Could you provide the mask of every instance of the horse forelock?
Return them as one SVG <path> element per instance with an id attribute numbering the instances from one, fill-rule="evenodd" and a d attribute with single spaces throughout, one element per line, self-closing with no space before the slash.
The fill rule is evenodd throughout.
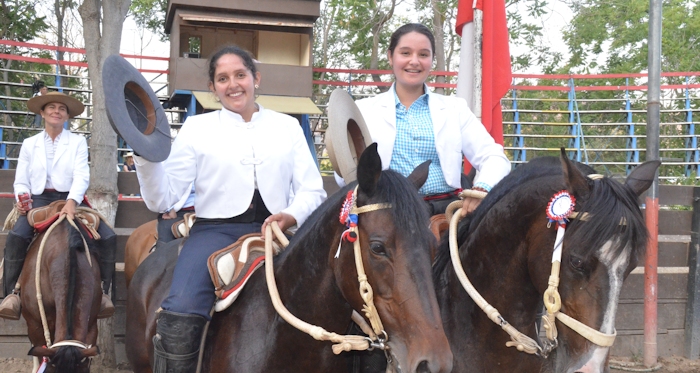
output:
<path id="1" fill-rule="evenodd" d="M 646 245 L 648 235 L 643 216 L 639 208 L 636 195 L 625 186 L 610 178 L 604 178 L 589 182 L 591 189 L 585 201 L 577 205 L 576 211 L 588 213 L 589 218 L 585 220 L 575 219 L 567 226 L 567 233 L 566 242 L 574 243 L 571 247 L 579 255 L 585 258 L 596 255 L 604 261 L 611 263 L 616 261 L 618 257 L 623 256 L 629 259 L 640 255 Z"/>

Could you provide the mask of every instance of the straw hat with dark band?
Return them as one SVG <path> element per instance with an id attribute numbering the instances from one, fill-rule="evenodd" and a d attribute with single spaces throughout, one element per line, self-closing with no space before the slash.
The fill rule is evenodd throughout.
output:
<path id="1" fill-rule="evenodd" d="M 329 157 L 335 171 L 348 183 L 356 180 L 356 169 L 359 158 L 365 148 L 372 144 L 371 136 L 360 111 L 350 95 L 343 89 L 338 88 L 331 93 L 328 106 L 328 116 L 329 126 L 326 132 L 326 145 Z"/>
<path id="2" fill-rule="evenodd" d="M 82 114 L 84 110 L 84 104 L 78 100 L 61 92 L 50 92 L 43 95 L 33 97 L 27 102 L 27 106 L 30 111 L 36 114 L 40 114 L 41 110 L 49 103 L 57 102 L 66 105 L 70 119 Z"/>

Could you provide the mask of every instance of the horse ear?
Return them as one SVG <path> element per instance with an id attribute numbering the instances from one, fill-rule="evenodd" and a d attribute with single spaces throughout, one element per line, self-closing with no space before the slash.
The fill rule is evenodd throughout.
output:
<path id="1" fill-rule="evenodd" d="M 431 164 L 431 160 L 427 160 L 415 168 L 412 172 L 407 178 L 416 188 L 416 189 L 420 189 L 426 181 L 428 177 L 429 171 L 429 165 Z"/>
<path id="2" fill-rule="evenodd" d="M 56 354 L 56 350 L 45 347 L 38 346 L 34 346 L 36 347 L 33 347 L 29 350 L 28 355 L 32 356 L 41 357 L 52 357 Z"/>
<path id="3" fill-rule="evenodd" d="M 655 160 L 653 161 L 648 161 L 635 168 L 626 179 L 625 184 L 632 189 L 637 196 L 639 196 L 651 186 L 655 177 L 657 170 L 661 163 L 659 160 Z"/>
<path id="4" fill-rule="evenodd" d="M 572 161 L 568 159 L 565 153 L 565 149 L 561 147 L 561 155 L 560 157 L 562 164 L 565 180 L 567 184 L 567 189 L 572 193 L 579 196 L 587 194 L 590 191 L 586 177 L 576 166 Z"/>
<path id="5" fill-rule="evenodd" d="M 373 143 L 363 151 L 358 163 L 357 172 L 357 178 L 360 190 L 369 196 L 371 196 L 374 192 L 382 170 L 381 158 L 378 153 L 376 143 Z"/>

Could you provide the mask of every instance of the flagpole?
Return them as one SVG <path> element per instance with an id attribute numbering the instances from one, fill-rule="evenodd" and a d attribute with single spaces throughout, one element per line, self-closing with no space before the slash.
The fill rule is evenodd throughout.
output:
<path id="1" fill-rule="evenodd" d="M 473 98 L 474 90 L 474 59 L 473 55 L 474 51 L 474 26 L 473 22 L 469 22 L 462 25 L 460 59 L 459 71 L 457 81 L 456 96 L 465 99 L 470 109 L 474 112 L 474 102 Z"/>
<path id="2" fill-rule="evenodd" d="M 474 16 L 474 34 L 473 57 L 474 80 L 473 89 L 473 96 L 474 104 L 473 111 L 479 122 L 481 122 L 482 116 L 482 78 L 483 74 L 482 65 L 483 24 L 483 11 L 477 8 L 476 5 L 477 0 L 474 0 L 473 6 Z"/>

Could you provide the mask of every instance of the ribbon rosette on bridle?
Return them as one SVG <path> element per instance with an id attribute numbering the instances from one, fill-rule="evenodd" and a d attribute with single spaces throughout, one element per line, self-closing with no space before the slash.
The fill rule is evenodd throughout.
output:
<path id="1" fill-rule="evenodd" d="M 574 211 L 576 199 L 566 191 L 562 190 L 554 195 L 547 206 L 546 213 L 550 224 L 555 221 L 558 226 L 562 226 L 565 228 L 569 215 Z"/>
<path id="2" fill-rule="evenodd" d="M 355 190 L 350 190 L 347 194 L 346 198 L 341 208 L 339 219 L 340 223 L 345 224 L 347 228 L 341 235 L 341 240 L 339 243 L 338 249 L 335 255 L 336 259 L 339 255 L 340 249 L 343 241 L 354 243 L 357 239 L 356 229 L 358 221 L 358 215 L 352 212 L 353 208 L 355 205 Z"/>
<path id="3" fill-rule="evenodd" d="M 556 193 L 547 205 L 546 214 L 549 221 L 548 228 L 555 221 L 557 230 L 552 258 L 552 270 L 548 282 L 548 287 L 543 296 L 547 314 L 543 316 L 543 325 L 548 339 L 555 347 L 558 334 L 555 323 L 555 319 L 561 307 L 561 299 L 558 290 L 560 265 L 561 261 L 564 235 L 569 216 L 573 213 L 575 206 L 575 199 L 567 190 L 563 190 Z"/>

